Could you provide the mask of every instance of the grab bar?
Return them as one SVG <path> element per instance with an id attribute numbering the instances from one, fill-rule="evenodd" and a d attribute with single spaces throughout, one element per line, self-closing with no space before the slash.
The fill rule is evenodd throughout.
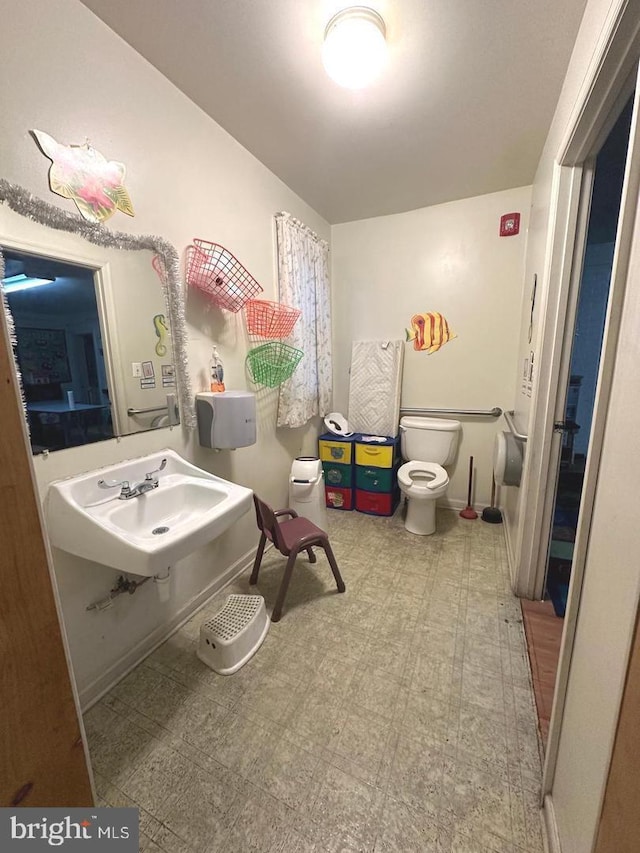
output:
<path id="1" fill-rule="evenodd" d="M 400 415 L 417 415 L 444 414 L 466 416 L 499 417 L 503 412 L 501 408 L 495 407 L 489 410 L 473 409 L 426 408 L 422 408 L 400 407 Z"/>
<path id="2" fill-rule="evenodd" d="M 517 431 L 514 420 L 515 414 L 514 410 L 509 411 L 505 410 L 503 413 L 505 420 L 506 421 L 510 431 L 516 439 L 526 442 L 528 438 L 528 436 Z"/>
<path id="3" fill-rule="evenodd" d="M 168 416 L 168 426 L 174 426 L 179 424 L 179 412 L 175 394 L 166 394 L 167 403 L 163 406 L 159 406 L 143 408 L 128 408 L 127 413 L 129 417 L 144 414 L 151 414 L 155 412 L 167 412 Z"/>
<path id="4" fill-rule="evenodd" d="M 143 408 L 128 408 L 126 413 L 130 416 L 138 415 L 143 414 L 147 414 L 155 412 L 167 411 L 169 406 L 165 405 L 166 406 L 162 406 Z"/>

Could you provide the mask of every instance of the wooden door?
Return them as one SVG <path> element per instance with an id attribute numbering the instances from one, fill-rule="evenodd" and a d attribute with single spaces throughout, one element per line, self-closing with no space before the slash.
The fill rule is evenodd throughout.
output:
<path id="1" fill-rule="evenodd" d="M 0 316 L 0 421 L 2 428 L 0 443 L 0 806 L 87 806 L 93 804 L 90 777 L 52 583 L 52 576 L 32 470 L 31 457 L 4 319 Z"/>
<path id="2" fill-rule="evenodd" d="M 640 641 L 639 622 L 637 621 L 612 758 L 598 833 L 595 853 L 636 853 L 640 848 L 640 772 L 637 759 L 640 755 Z"/>

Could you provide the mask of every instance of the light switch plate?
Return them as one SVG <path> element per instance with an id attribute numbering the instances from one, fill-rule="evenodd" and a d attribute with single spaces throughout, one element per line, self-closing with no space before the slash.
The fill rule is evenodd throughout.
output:
<path id="1" fill-rule="evenodd" d="M 138 362 L 132 362 L 132 376 L 135 378 L 139 378 L 143 376 L 142 369 L 142 363 Z"/>

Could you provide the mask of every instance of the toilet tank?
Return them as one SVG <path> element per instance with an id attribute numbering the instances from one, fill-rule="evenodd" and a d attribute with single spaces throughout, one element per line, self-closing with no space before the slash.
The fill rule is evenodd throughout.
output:
<path id="1" fill-rule="evenodd" d="M 461 422 L 454 420 L 424 417 L 402 417 L 400 421 L 401 443 L 401 450 L 403 458 L 408 461 L 416 461 L 433 462 L 444 466 L 454 460 L 461 428 Z"/>

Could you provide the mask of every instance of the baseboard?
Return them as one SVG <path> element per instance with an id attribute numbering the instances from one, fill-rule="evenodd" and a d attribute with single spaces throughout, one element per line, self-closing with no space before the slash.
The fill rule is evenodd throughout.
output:
<path id="1" fill-rule="evenodd" d="M 437 502 L 437 508 L 454 511 L 458 511 L 465 509 L 467 505 L 466 502 L 458 499 L 452 499 L 447 498 Z M 488 504 L 478 505 L 473 504 L 473 508 L 478 514 L 479 517 L 487 505 Z"/>
<path id="2" fill-rule="evenodd" d="M 122 657 L 108 668 L 104 673 L 79 692 L 79 702 L 83 714 L 91 707 L 117 683 L 158 647 L 177 631 L 217 593 L 234 580 L 244 571 L 252 565 L 255 555 L 255 548 L 252 548 L 216 578 L 181 608 L 173 618 L 159 626 L 150 634 L 138 643 Z M 273 547 L 268 543 L 268 548 Z"/>
<path id="3" fill-rule="evenodd" d="M 503 513 L 503 524 L 505 536 L 507 559 L 510 580 L 512 589 L 515 589 L 515 557 L 511 535 L 510 527 Z"/>
<path id="4" fill-rule="evenodd" d="M 547 794 L 544 799 L 541 815 L 545 853 L 562 853 L 561 848 L 553 804 L 551 796 Z"/>

